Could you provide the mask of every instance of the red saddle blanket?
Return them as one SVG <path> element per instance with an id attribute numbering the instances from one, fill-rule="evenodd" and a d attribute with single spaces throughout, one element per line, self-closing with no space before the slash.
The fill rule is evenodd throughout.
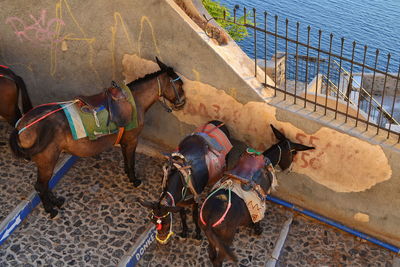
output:
<path id="1" fill-rule="evenodd" d="M 225 169 L 226 165 L 225 158 L 226 156 L 232 148 L 232 145 L 230 141 L 223 131 L 216 126 L 212 124 L 207 124 L 198 128 L 197 128 L 194 134 L 201 133 L 200 136 L 204 137 L 204 133 L 214 141 L 209 142 L 209 149 L 205 157 L 208 170 L 209 174 L 209 181 L 216 179 L 221 177 Z"/>

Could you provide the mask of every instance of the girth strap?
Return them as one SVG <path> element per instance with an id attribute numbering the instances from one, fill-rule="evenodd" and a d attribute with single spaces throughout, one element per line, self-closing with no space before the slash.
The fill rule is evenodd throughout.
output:
<path id="1" fill-rule="evenodd" d="M 119 127 L 118 133 L 117 134 L 117 138 L 114 144 L 114 145 L 118 145 L 123 135 L 124 131 L 125 128 L 123 127 Z"/>

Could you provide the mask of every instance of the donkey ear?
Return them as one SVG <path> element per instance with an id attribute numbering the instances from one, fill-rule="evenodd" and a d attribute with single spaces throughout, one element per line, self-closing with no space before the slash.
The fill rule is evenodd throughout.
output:
<path id="1" fill-rule="evenodd" d="M 154 208 L 156 204 L 157 203 L 142 200 L 141 198 L 137 198 L 137 202 L 138 202 L 143 206 L 150 209 L 154 209 Z"/>
<path id="2" fill-rule="evenodd" d="M 156 57 L 156 61 L 161 70 L 164 70 L 168 68 L 168 66 L 167 66 L 158 59 L 158 57 Z"/>
<path id="3" fill-rule="evenodd" d="M 276 138 L 281 141 L 286 140 L 286 139 L 285 135 L 278 130 L 271 124 L 272 125 L 270 125 Z"/>
<path id="4" fill-rule="evenodd" d="M 304 151 L 308 150 L 315 149 L 315 147 L 311 147 L 307 146 L 297 143 L 292 143 L 291 141 L 291 145 L 295 150 L 296 151 Z"/>

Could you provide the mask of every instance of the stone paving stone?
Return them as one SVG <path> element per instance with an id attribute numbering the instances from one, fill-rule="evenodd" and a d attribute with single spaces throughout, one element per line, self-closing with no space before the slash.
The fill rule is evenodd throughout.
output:
<path id="1" fill-rule="evenodd" d="M 95 157 L 80 159 L 63 178 L 55 190 L 55 194 L 66 198 L 66 202 L 57 219 L 50 220 L 40 204 L 32 213 L 0 248 L 0 266 L 116 266 L 124 254 L 129 251 L 137 238 L 149 223 L 148 211 L 136 202 L 137 197 L 152 200 L 159 198 L 160 190 L 162 160 L 137 153 L 137 171 L 143 180 L 143 186 L 139 189 L 133 188 L 123 171 L 123 163 L 120 149 L 116 147 Z M 357 266 L 393 266 L 393 255 L 386 250 L 357 240 L 353 237 L 296 215 L 280 258 L 279 266 L 334 266 L 338 265 Z M 232 247 L 239 260 L 239 266 L 264 266 L 274 247 L 283 223 L 287 217 L 287 210 L 271 203 L 262 224 L 264 231 L 261 236 L 255 236 L 249 228 L 244 227 L 237 233 Z M 207 242 L 204 237 L 199 241 L 192 238 L 183 239 L 176 234 L 168 245 L 164 246 L 154 243 L 149 247 L 138 266 L 210 266 L 207 250 Z M 34 165 L 14 159 L 10 159 L 10 152 L 0 144 L 0 150 L 3 156 L 0 160 L 1 167 L 0 174 L 7 173 L 7 179 L 0 180 L 2 186 L 7 185 L 1 191 L 0 204 L 10 211 L 19 202 L 18 197 L 22 198 L 33 189 L 33 183 L 36 175 Z M 180 233 L 181 228 L 178 216 L 174 215 L 174 233 Z M 190 214 L 187 222 L 191 231 L 190 235 L 194 235 L 194 225 Z M 1 133 L 11 130 L 0 124 Z M 26 177 L 34 175 L 31 179 L 21 179 L 21 172 Z M 5 217 L 7 212 L 1 211 L 1 215 Z M 223 266 L 235 266 L 226 262 Z M 2 135 L 0 141 L 8 139 Z"/>

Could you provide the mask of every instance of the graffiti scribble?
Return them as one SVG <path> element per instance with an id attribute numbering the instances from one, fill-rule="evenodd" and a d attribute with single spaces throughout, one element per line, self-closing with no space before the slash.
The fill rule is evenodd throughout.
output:
<path id="1" fill-rule="evenodd" d="M 21 42 L 27 40 L 33 43 L 37 43 L 43 45 L 49 45 L 53 42 L 60 42 L 63 40 L 56 33 L 56 28 L 65 25 L 64 21 L 58 18 L 54 18 L 50 19 L 46 22 L 47 10 L 42 10 L 39 17 L 35 18 L 32 14 L 29 16 L 32 22 L 24 22 L 24 20 L 18 17 L 10 17 L 6 19 L 6 24 L 10 24 L 14 30 L 15 33 Z"/>

